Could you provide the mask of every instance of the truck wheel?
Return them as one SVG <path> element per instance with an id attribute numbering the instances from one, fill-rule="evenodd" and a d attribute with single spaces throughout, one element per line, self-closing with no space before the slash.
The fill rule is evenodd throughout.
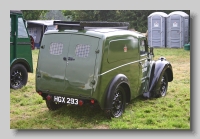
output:
<path id="1" fill-rule="evenodd" d="M 158 93 L 158 97 L 162 97 L 166 96 L 167 91 L 168 87 L 168 78 L 166 72 L 162 75 L 160 85 L 160 89 Z"/>
<path id="2" fill-rule="evenodd" d="M 47 106 L 49 110 L 54 111 L 62 107 L 64 105 L 60 103 L 56 103 L 51 100 L 46 100 L 46 106 Z"/>
<path id="3" fill-rule="evenodd" d="M 112 108 L 110 110 L 106 110 L 105 113 L 106 115 L 109 119 L 113 117 L 114 118 L 120 117 L 123 113 L 125 111 L 126 97 L 124 89 L 120 86 L 118 86 L 115 90 L 113 98 L 111 102 L 112 104 Z"/>
<path id="4" fill-rule="evenodd" d="M 21 64 L 17 64 L 13 66 L 10 71 L 10 88 L 15 89 L 19 89 L 26 85 L 28 77 L 27 69 Z"/>

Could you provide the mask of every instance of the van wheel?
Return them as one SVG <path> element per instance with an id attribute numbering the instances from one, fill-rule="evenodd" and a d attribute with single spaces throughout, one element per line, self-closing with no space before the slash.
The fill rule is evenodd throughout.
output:
<path id="1" fill-rule="evenodd" d="M 10 88 L 15 89 L 19 89 L 26 85 L 28 77 L 27 69 L 21 64 L 17 64 L 13 66 L 12 67 L 10 71 Z"/>
<path id="2" fill-rule="evenodd" d="M 166 72 L 162 75 L 160 83 L 160 89 L 158 93 L 157 97 L 162 97 L 166 96 L 167 91 L 168 87 L 168 78 Z"/>
<path id="3" fill-rule="evenodd" d="M 56 103 L 51 100 L 46 100 L 46 106 L 47 106 L 49 110 L 54 111 L 62 107 L 64 105 L 60 103 Z"/>
<path id="4" fill-rule="evenodd" d="M 125 111 L 126 97 L 124 89 L 120 86 L 118 86 L 115 90 L 113 98 L 111 102 L 112 104 L 112 108 L 110 110 L 106 110 L 105 113 L 106 115 L 109 119 L 113 117 L 114 118 L 120 117 L 123 113 Z"/>

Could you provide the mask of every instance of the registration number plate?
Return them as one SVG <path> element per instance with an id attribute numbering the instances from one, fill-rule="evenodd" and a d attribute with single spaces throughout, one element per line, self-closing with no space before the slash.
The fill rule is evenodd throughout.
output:
<path id="1" fill-rule="evenodd" d="M 68 104 L 78 105 L 78 99 L 66 97 L 58 96 L 54 96 L 54 102 L 56 102 Z"/>

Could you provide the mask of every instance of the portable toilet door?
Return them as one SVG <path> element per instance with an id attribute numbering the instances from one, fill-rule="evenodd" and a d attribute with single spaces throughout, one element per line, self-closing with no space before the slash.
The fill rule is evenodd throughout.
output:
<path id="1" fill-rule="evenodd" d="M 166 20 L 167 14 L 163 12 L 155 12 L 153 13 L 148 16 L 148 45 L 152 47 L 165 47 L 166 45 Z"/>
<path id="2" fill-rule="evenodd" d="M 167 47 L 170 48 L 183 48 L 184 44 L 188 43 L 189 33 L 189 15 L 181 11 L 176 11 L 171 13 L 170 13 L 167 18 Z"/>

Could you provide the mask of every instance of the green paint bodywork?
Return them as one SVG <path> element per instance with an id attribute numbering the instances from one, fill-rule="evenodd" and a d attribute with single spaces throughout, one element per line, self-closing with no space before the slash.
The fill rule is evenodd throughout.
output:
<path id="1" fill-rule="evenodd" d="M 147 51 L 143 51 L 143 54 L 140 53 L 144 46 L 140 43 L 146 39 L 142 34 L 133 31 L 112 29 L 92 29 L 94 30 L 81 31 L 69 30 L 61 31 L 55 30 L 46 32 L 43 37 L 37 63 L 36 74 L 36 90 L 37 92 L 41 91 L 48 94 L 66 96 L 83 99 L 95 99 L 99 104 L 102 109 L 104 109 L 105 100 L 107 87 L 108 87 L 111 80 L 118 74 L 124 74 L 128 79 L 128 84 L 130 87 L 130 100 L 148 90 L 148 80 L 150 73 L 152 62 L 147 60 Z M 77 56 L 75 52 L 78 44 L 88 45 L 90 46 L 89 55 L 85 58 Z M 56 45 L 63 45 L 61 52 L 57 55 L 55 54 L 51 54 L 52 43 L 56 43 Z M 127 52 L 124 52 L 124 47 L 127 47 Z M 69 57 L 75 60 L 68 60 Z"/>
<path id="2" fill-rule="evenodd" d="M 19 63 L 25 66 L 28 72 L 29 72 L 33 73 L 33 69 L 32 54 L 30 39 L 30 38 L 26 29 L 26 28 L 25 24 L 23 20 L 23 16 L 21 12 L 19 11 L 12 11 L 14 10 L 10 11 L 10 67 L 11 67 L 16 64 Z M 20 33 L 21 29 L 23 32 L 23 36 L 19 36 L 21 35 Z M 19 28 L 19 22 L 21 23 Z"/>

